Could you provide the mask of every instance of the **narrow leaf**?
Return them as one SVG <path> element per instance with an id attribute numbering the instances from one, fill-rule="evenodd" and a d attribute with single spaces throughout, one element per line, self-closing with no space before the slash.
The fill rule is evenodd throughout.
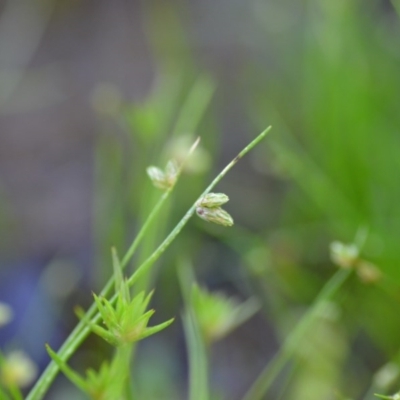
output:
<path id="1" fill-rule="evenodd" d="M 73 383 L 81 390 L 86 393 L 87 393 L 87 386 L 85 380 L 82 378 L 74 371 L 69 367 L 65 363 L 50 347 L 47 343 L 46 345 L 46 349 L 49 355 L 52 359 L 58 366 L 62 372 L 66 375 L 69 380 Z"/>
<path id="2" fill-rule="evenodd" d="M 141 335 L 140 339 L 143 339 L 156 333 L 157 333 L 172 324 L 172 322 L 176 319 L 174 318 L 171 319 L 165 322 L 155 326 L 147 328 L 144 333 L 145 334 Z"/>

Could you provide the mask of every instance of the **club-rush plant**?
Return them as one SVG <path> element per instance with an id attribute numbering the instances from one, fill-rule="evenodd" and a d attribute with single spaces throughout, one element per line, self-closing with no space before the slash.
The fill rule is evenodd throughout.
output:
<path id="1" fill-rule="evenodd" d="M 134 361 L 135 347 L 138 342 L 166 328 L 173 323 L 174 317 L 155 325 L 151 324 L 151 318 L 156 311 L 148 308 L 153 292 L 134 291 L 137 281 L 151 272 L 154 264 L 167 249 L 195 213 L 206 221 L 228 227 L 233 225 L 233 218 L 221 207 L 230 200 L 226 194 L 212 191 L 225 175 L 243 156 L 257 145 L 271 131 L 269 126 L 237 155 L 217 176 L 197 199 L 159 246 L 139 265 L 130 276 L 124 277 L 124 271 L 140 243 L 157 217 L 162 207 L 177 183 L 187 160 L 195 150 L 199 140 L 188 150 L 186 157 L 179 163 L 173 160 L 168 162 L 165 171 L 153 166 L 148 168 L 147 172 L 154 186 L 163 192 L 158 202 L 152 210 L 123 258 L 120 259 L 114 247 L 111 252 L 113 275 L 99 294 L 93 294 L 94 302 L 86 312 L 81 308 L 76 308 L 76 313 L 80 321 L 57 352 L 46 345 L 51 361 L 27 396 L 25 400 L 40 400 L 44 398 L 58 372 L 62 371 L 69 380 L 91 400 L 132 400 L 138 398 L 131 375 L 131 366 Z M 184 262 L 177 270 L 184 301 L 183 325 L 188 351 L 189 369 L 188 400 L 208 400 L 212 398 L 209 386 L 209 354 L 212 343 L 221 339 L 252 316 L 259 308 L 258 302 L 252 298 L 242 302 L 218 292 L 211 292 L 197 284 L 189 262 Z M 346 244 L 336 241 L 331 244 L 331 259 L 339 268 L 325 284 L 311 306 L 294 327 L 274 357 L 267 364 L 245 394 L 242 400 L 261 400 L 287 364 L 294 356 L 312 327 L 326 312 L 327 305 L 332 305 L 333 298 L 354 270 L 364 283 L 377 283 L 382 278 L 379 269 L 360 255 L 366 235 L 357 235 L 353 244 Z M 23 353 L 11 353 L 6 356 L 0 353 L 0 400 L 23 400 L 21 388 L 33 380 L 37 369 Z M 98 370 L 88 369 L 83 377 L 66 363 L 90 333 L 96 334 L 113 347 L 112 359 L 103 361 Z M 0 304 L 0 324 L 6 324 L 13 314 L 8 306 Z M 396 394 L 392 396 L 376 395 L 381 398 L 394 400 L 400 397 Z M 387 387 L 380 383 L 379 388 Z"/>
<path id="2" fill-rule="evenodd" d="M 127 400 L 135 398 L 130 380 L 130 365 L 132 361 L 134 347 L 137 342 L 167 327 L 173 322 L 173 318 L 156 326 L 149 326 L 150 319 L 155 310 L 147 310 L 152 294 L 139 293 L 132 297 L 131 290 L 139 278 L 149 273 L 153 265 L 175 239 L 194 213 L 207 221 L 226 226 L 233 226 L 233 218 L 220 207 L 228 201 L 228 196 L 220 193 L 211 193 L 213 189 L 236 163 L 265 137 L 272 127 L 268 127 L 238 154 L 217 176 L 197 199 L 171 232 L 146 260 L 136 268 L 131 276 L 124 278 L 123 271 L 131 259 L 135 251 L 172 191 L 182 171 L 186 161 L 194 151 L 199 140 L 190 148 L 185 159 L 179 165 L 174 159 L 168 162 L 165 170 L 152 166 L 146 170 L 155 188 L 161 189 L 163 193 L 121 261 L 118 257 L 115 249 L 112 250 L 113 275 L 99 295 L 94 295 L 94 304 L 85 312 L 79 307 L 76 311 L 80 321 L 57 352 L 46 346 L 52 360 L 28 395 L 27 400 L 42 400 L 60 370 L 80 389 L 92 399 L 100 400 Z M 232 300 L 218 295 L 214 295 L 195 287 L 190 301 L 198 316 L 203 334 L 209 341 L 222 337 L 253 314 L 256 309 L 253 303 L 245 303 L 241 306 Z M 85 377 L 80 376 L 67 365 L 67 361 L 92 331 L 116 348 L 112 360 L 104 362 L 98 372 L 90 369 Z M 215 324 L 215 318 L 220 319 L 219 323 Z"/>

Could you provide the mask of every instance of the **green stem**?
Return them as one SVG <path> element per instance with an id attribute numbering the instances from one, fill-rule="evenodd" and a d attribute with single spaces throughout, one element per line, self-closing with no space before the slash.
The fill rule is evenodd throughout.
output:
<path id="1" fill-rule="evenodd" d="M 173 188 L 170 188 L 162 195 L 160 199 L 152 210 L 150 214 L 146 220 L 143 226 L 140 230 L 135 239 L 129 248 L 121 262 L 121 267 L 124 269 L 127 265 L 131 259 L 136 250 L 147 231 L 153 221 L 158 214 L 161 208 L 169 196 Z"/>
<path id="2" fill-rule="evenodd" d="M 130 369 L 132 355 L 133 351 L 133 345 L 131 344 L 117 348 L 116 353 L 117 362 L 119 366 L 118 370 L 123 374 L 126 374 L 125 383 L 125 396 L 126 400 L 133 400 L 133 388 L 131 380 L 131 367 Z"/>
<path id="3" fill-rule="evenodd" d="M 186 305 L 187 309 L 183 316 L 183 322 L 189 360 L 189 393 L 188 400 L 209 400 L 208 369 L 207 350 L 198 325 L 198 322 L 195 317 L 191 305 Z"/>
<path id="4" fill-rule="evenodd" d="M 173 230 L 149 258 L 140 265 L 128 281 L 132 284 L 149 269 L 172 242 L 188 221 L 195 211 L 197 200 L 196 201 L 182 219 Z M 82 320 L 81 320 L 58 351 L 58 355 L 64 362 L 72 355 L 90 332 L 90 330 Z M 45 370 L 28 395 L 26 400 L 40 400 L 44 396 L 59 370 L 58 366 L 52 361 Z M 199 199 L 212 190 L 235 164 L 264 138 L 272 127 L 270 126 L 260 134 L 247 146 L 226 166 L 201 195 Z M 92 318 L 93 322 L 98 321 L 100 317 L 98 313 L 95 316 L 96 308 L 94 302 L 86 313 L 86 318 Z M 112 277 L 101 292 L 99 296 L 106 296 L 112 287 L 114 281 Z M 122 267 L 126 266 L 133 252 L 131 249 L 137 247 L 134 242 L 129 250 L 130 256 L 124 256 L 122 263 Z M 151 213 L 149 217 L 154 219 L 155 214 Z M 165 202 L 164 194 L 160 201 Z M 150 224 L 145 223 L 146 229 Z M 165 194 L 169 193 L 168 190 Z"/>
<path id="5" fill-rule="evenodd" d="M 187 259 L 181 259 L 178 268 L 178 276 L 185 307 L 185 311 L 183 315 L 183 324 L 187 351 L 189 363 L 189 387 L 188 400 L 209 400 L 209 383 L 208 362 L 209 358 L 206 344 L 200 329 L 198 320 L 193 309 L 192 302 L 192 291 L 195 280 L 191 264 Z"/>
<path id="6" fill-rule="evenodd" d="M 331 298 L 338 290 L 348 277 L 352 271 L 351 269 L 339 269 L 324 286 L 311 307 L 288 337 L 280 350 L 274 357 L 270 363 L 269 362 L 242 400 L 261 400 L 283 368 L 293 355 L 307 332 L 310 326 L 318 315 L 325 302 Z"/>

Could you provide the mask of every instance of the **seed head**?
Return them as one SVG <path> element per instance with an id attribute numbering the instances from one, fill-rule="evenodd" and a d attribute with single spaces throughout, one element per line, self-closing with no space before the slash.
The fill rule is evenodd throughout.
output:
<path id="1" fill-rule="evenodd" d="M 208 193 L 200 199 L 196 204 L 200 207 L 204 207 L 211 208 L 218 207 L 228 202 L 229 200 L 228 196 L 226 194 L 220 193 Z"/>
<path id="2" fill-rule="evenodd" d="M 147 172 L 154 186 L 162 190 L 167 190 L 174 186 L 176 182 L 179 172 L 179 168 L 177 164 L 174 160 L 170 160 L 167 164 L 164 171 L 157 167 L 151 166 L 147 168 Z"/>
<path id="3" fill-rule="evenodd" d="M 197 206 L 196 212 L 199 217 L 209 222 L 212 222 L 220 225 L 227 226 L 233 226 L 234 222 L 231 216 L 226 211 L 219 207 L 215 207 L 211 208 Z"/>
<path id="4" fill-rule="evenodd" d="M 348 268 L 353 267 L 358 259 L 359 255 L 359 251 L 358 247 L 354 244 L 344 244 L 340 242 L 336 241 L 331 243 L 330 247 L 331 257 L 332 261 L 337 265 L 343 268 Z"/>

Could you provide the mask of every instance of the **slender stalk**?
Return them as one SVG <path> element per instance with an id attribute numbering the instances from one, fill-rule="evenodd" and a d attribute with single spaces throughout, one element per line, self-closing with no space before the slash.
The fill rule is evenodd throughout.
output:
<path id="1" fill-rule="evenodd" d="M 130 372 L 131 370 L 130 365 L 131 361 L 131 357 L 133 350 L 133 345 L 129 345 L 123 346 L 116 349 L 116 356 L 118 361 L 119 367 L 119 371 L 124 374 L 126 374 L 125 381 L 125 395 L 126 400 L 133 400 L 133 388 L 131 380 Z"/>
<path id="2" fill-rule="evenodd" d="M 351 273 L 352 269 L 339 269 L 324 286 L 311 307 L 291 333 L 280 350 L 262 371 L 257 379 L 245 395 L 243 400 L 261 400 L 268 390 L 283 368 L 293 355 L 303 339 L 310 326 L 318 315 L 325 302 L 331 298 L 339 289 Z"/>
<path id="3" fill-rule="evenodd" d="M 187 350 L 189 359 L 189 391 L 188 400 L 209 400 L 208 373 L 208 367 L 207 350 L 198 325 L 198 322 L 191 307 L 187 304 L 187 309 L 183 316 L 183 322 L 185 334 Z"/>
<path id="4" fill-rule="evenodd" d="M 195 281 L 192 266 L 187 259 L 182 259 L 178 266 L 178 276 L 185 307 L 185 311 L 182 316 L 189 366 L 189 379 L 188 400 L 209 400 L 209 374 L 208 370 L 209 358 L 206 344 L 200 329 L 198 320 L 194 312 L 192 304 L 192 291 Z"/>
<path id="5" fill-rule="evenodd" d="M 131 259 L 136 250 L 151 224 L 152 223 L 172 191 L 172 188 L 170 188 L 162 195 L 160 199 L 152 210 L 150 214 L 131 245 L 123 258 L 121 262 L 121 267 L 124 269 L 127 265 Z"/>
<path id="6" fill-rule="evenodd" d="M 61 347 L 58 352 L 58 356 L 65 362 L 75 351 L 90 332 L 90 329 L 84 324 L 83 320 L 91 317 L 93 322 L 98 321 L 100 317 L 98 313 L 94 315 L 96 311 L 96 307 L 93 303 L 86 313 L 86 318 L 81 320 Z M 172 231 L 156 250 L 136 270 L 129 280 L 131 285 L 150 268 L 177 236 L 193 214 L 196 207 L 197 199 L 192 206 Z M 51 362 L 28 395 L 26 400 L 40 400 L 44 396 L 59 370 L 58 366 L 53 362 Z M 224 168 L 199 197 L 199 199 L 212 190 L 221 180 L 226 174 L 239 160 L 259 143 L 267 134 L 270 130 L 272 126 L 269 126 L 248 145 Z M 133 253 L 132 248 L 136 248 L 138 244 L 134 242 L 122 262 L 122 266 L 126 266 L 130 258 Z M 113 278 L 111 278 L 99 295 L 105 296 L 113 286 Z M 151 213 L 149 217 L 154 219 L 155 214 Z M 146 229 L 150 224 L 145 223 Z M 159 200 L 164 202 L 163 197 Z"/>

